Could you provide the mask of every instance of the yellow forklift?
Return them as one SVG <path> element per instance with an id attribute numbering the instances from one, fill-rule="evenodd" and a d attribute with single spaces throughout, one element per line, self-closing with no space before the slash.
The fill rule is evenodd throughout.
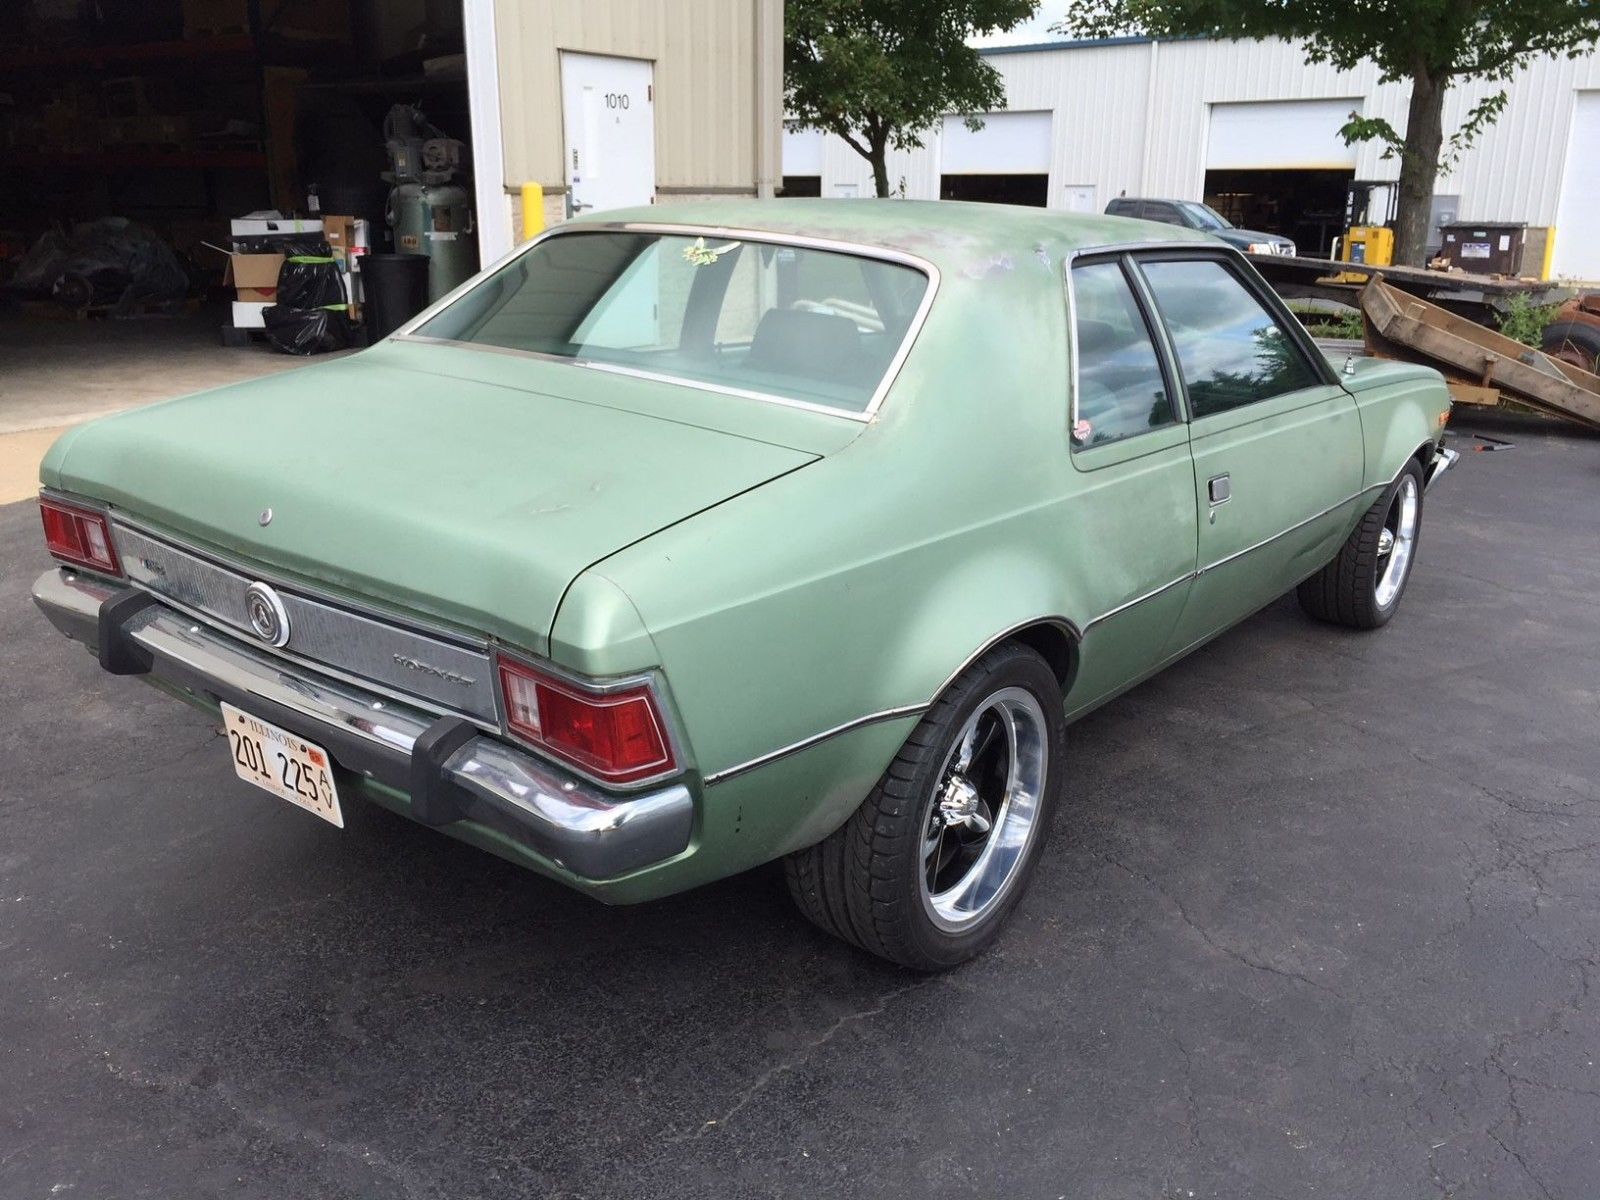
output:
<path id="1" fill-rule="evenodd" d="M 1391 181 L 1365 181 L 1353 180 L 1348 184 L 1345 212 L 1345 234 L 1340 240 L 1335 256 L 1338 260 L 1372 266 L 1392 266 L 1394 246 L 1394 223 L 1397 207 L 1398 185 Z"/>

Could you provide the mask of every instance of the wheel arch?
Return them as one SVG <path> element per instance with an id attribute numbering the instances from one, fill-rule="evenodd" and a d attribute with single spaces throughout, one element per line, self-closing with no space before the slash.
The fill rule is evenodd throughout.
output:
<path id="1" fill-rule="evenodd" d="M 1443 426 L 1450 410 L 1450 398 L 1441 376 L 1421 384 L 1364 394 L 1359 400 L 1367 465 L 1365 483 L 1368 488 L 1390 485 L 1410 461 L 1417 460 L 1425 470 L 1431 464 Z"/>
<path id="2" fill-rule="evenodd" d="M 1051 615 L 1031 619 L 1009 627 L 994 635 L 964 660 L 960 667 L 945 679 L 935 694 L 934 699 L 943 694 L 963 671 L 989 653 L 1009 643 L 1017 643 L 1028 647 L 1038 653 L 1050 668 L 1065 695 L 1071 687 L 1078 665 L 1078 650 L 1082 635 L 1077 626 L 1065 616 Z"/>

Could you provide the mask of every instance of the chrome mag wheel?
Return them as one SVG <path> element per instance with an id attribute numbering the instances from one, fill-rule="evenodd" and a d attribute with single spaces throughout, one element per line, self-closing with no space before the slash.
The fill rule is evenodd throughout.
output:
<path id="1" fill-rule="evenodd" d="M 1414 551 L 1420 506 L 1418 485 L 1414 474 L 1406 473 L 1401 479 L 1379 534 L 1377 547 L 1379 575 L 1375 590 L 1375 601 L 1380 608 L 1386 609 L 1393 604 L 1407 577 Z"/>
<path id="2" fill-rule="evenodd" d="M 1045 716 L 1035 696 L 1021 687 L 1007 687 L 986 698 L 966 721 L 939 771 L 923 829 L 921 898 L 932 923 L 946 932 L 962 932 L 995 908 L 1014 882 L 1039 825 L 1040 799 L 1048 777 L 1048 737 Z"/>

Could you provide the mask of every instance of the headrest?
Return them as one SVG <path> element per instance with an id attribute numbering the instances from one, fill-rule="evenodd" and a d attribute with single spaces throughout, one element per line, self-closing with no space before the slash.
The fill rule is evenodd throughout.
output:
<path id="1" fill-rule="evenodd" d="M 761 319 L 752 340 L 749 358 L 751 365 L 765 370 L 820 376 L 837 374 L 854 362 L 860 350 L 860 335 L 855 322 L 846 317 L 798 309 L 771 309 Z"/>

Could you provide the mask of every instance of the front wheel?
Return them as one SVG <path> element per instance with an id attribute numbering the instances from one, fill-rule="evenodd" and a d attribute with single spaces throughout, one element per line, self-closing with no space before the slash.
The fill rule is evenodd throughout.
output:
<path id="1" fill-rule="evenodd" d="M 945 970 L 975 956 L 992 941 L 1027 887 L 1043 846 L 1061 779 L 1065 728 L 1063 696 L 1053 673 L 1038 653 L 1016 643 L 993 650 L 962 674 L 926 714 L 862 806 L 830 838 L 786 858 L 786 876 L 791 893 L 806 916 L 824 930 L 884 958 L 920 970 Z"/>
<path id="2" fill-rule="evenodd" d="M 1297 595 L 1302 608 L 1314 618 L 1363 630 L 1375 629 L 1387 623 L 1396 611 L 1414 565 L 1423 504 L 1423 472 L 1415 458 L 1365 514 L 1335 558 L 1320 571 L 1299 585 Z"/>

